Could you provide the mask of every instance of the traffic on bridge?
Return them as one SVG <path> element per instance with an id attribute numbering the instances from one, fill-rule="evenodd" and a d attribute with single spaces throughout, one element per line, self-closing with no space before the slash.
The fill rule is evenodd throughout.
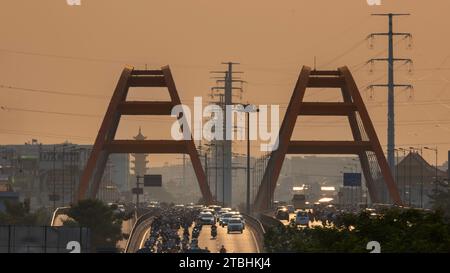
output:
<path id="1" fill-rule="evenodd" d="M 140 239 L 134 250 L 129 249 L 128 252 L 159 253 L 254 253 L 260 252 L 252 226 L 245 223 L 245 217 L 236 211 L 218 206 L 186 205 L 179 205 L 172 207 L 153 207 L 149 213 L 153 215 L 150 219 L 150 224 L 145 228 L 138 231 L 142 234 L 132 234 Z"/>

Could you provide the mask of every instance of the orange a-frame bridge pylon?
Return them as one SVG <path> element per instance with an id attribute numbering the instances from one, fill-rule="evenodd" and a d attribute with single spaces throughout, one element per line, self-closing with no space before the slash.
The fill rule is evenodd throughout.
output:
<path id="1" fill-rule="evenodd" d="M 374 182 L 377 169 L 371 168 L 370 158 L 375 158 L 391 198 L 395 204 L 401 205 L 402 201 L 398 190 L 387 162 L 368 112 L 355 82 L 348 68 L 343 67 L 333 71 L 317 71 L 305 66 L 301 71 L 281 126 L 278 138 L 279 148 L 272 152 L 254 202 L 254 210 L 261 211 L 269 208 L 286 154 L 355 154 L 359 156 L 362 169 L 372 203 L 379 203 L 380 197 Z M 298 115 L 323 116 L 347 116 L 353 136 L 354 141 L 295 141 L 291 139 Z M 343 98 L 343 102 L 303 102 L 306 88 L 340 88 Z"/>
<path id="2" fill-rule="evenodd" d="M 213 198 L 197 151 L 190 132 L 191 138 L 188 140 L 115 140 L 115 135 L 122 115 L 170 115 L 173 106 L 180 105 L 181 103 L 172 75 L 170 68 L 166 66 L 159 70 L 136 70 L 132 67 L 125 67 L 121 75 L 96 138 L 93 148 L 81 178 L 77 196 L 77 200 L 88 198 L 95 198 L 97 194 L 109 154 L 114 153 L 135 153 L 158 154 L 178 154 L 180 153 L 189 154 L 205 204 L 213 204 Z M 167 87 L 171 101 L 127 101 L 126 98 L 130 87 Z M 177 119 L 184 118 L 181 114 Z M 183 128 L 183 130 L 191 130 L 188 128 Z"/>

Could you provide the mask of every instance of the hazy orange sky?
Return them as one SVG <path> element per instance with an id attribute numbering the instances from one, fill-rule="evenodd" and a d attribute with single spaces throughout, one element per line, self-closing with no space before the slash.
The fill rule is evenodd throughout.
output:
<path id="1" fill-rule="evenodd" d="M 0 85 L 33 90 L 0 88 L 0 105 L 10 110 L 0 110 L 0 144 L 24 143 L 34 137 L 47 144 L 66 140 L 87 144 L 93 142 L 115 85 L 124 65 L 154 68 L 170 63 L 182 100 L 190 104 L 195 96 L 202 96 L 207 103 L 209 90 L 214 83 L 208 71 L 222 69 L 221 61 L 240 61 L 239 70 L 244 71 L 243 77 L 247 82 L 242 102 L 261 104 L 280 104 L 282 118 L 302 64 L 312 66 L 316 55 L 318 69 L 329 69 L 344 65 L 350 67 L 361 90 L 382 144 L 386 145 L 387 89 L 375 89 L 372 99 L 364 87 L 371 82 L 382 83 L 386 82 L 386 64 L 378 63 L 373 74 L 368 73 L 369 66 L 362 65 L 369 57 L 385 57 L 387 42 L 384 38 L 376 38 L 373 51 L 364 40 L 369 32 L 387 32 L 387 18 L 369 16 L 374 12 L 410 12 L 412 16 L 395 19 L 395 30 L 414 34 L 413 49 L 407 50 L 407 41 L 400 41 L 395 48 L 396 56 L 414 59 L 414 74 L 408 74 L 407 66 L 397 65 L 396 82 L 414 84 L 414 92 L 396 89 L 396 146 L 439 146 L 441 163 L 446 160 L 446 152 L 450 147 L 450 20 L 448 16 L 450 0 L 382 0 L 382 6 L 368 6 L 365 0 L 298 0 L 276 1 L 254 0 L 180 0 L 176 1 L 120 0 L 82 0 L 81 7 L 69 7 L 64 0 L 2 0 L 0 6 Z M 299 120 L 295 133 L 297 139 L 347 139 L 351 136 L 343 118 L 307 118 Z M 133 117 L 121 122 L 117 138 L 131 138 L 142 125 L 143 133 L 154 139 L 170 137 L 171 118 L 141 118 Z M 338 92 L 327 90 L 307 94 L 309 100 L 336 100 Z M 163 98 L 145 90 L 131 90 L 130 97 Z M 32 91 L 43 90 L 87 94 L 91 96 L 70 96 Z M 38 111 L 70 113 L 83 115 L 66 115 L 43 113 Z M 434 154 L 427 150 L 424 156 L 433 163 Z M 245 146 L 245 142 L 235 143 L 238 152 Z"/>

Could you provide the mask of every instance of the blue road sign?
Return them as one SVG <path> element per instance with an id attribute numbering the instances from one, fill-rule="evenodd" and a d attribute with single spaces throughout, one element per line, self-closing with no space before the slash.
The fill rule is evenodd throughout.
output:
<path id="1" fill-rule="evenodd" d="M 360 187 L 361 185 L 361 177 L 362 179 L 361 173 L 344 173 L 343 176 L 343 182 L 344 186 Z"/>

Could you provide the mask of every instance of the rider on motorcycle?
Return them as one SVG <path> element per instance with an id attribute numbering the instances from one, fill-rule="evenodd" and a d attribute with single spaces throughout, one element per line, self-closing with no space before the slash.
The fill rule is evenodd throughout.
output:
<path id="1" fill-rule="evenodd" d="M 220 250 L 220 253 L 227 253 L 226 249 L 225 248 L 223 244 Z"/>
<path id="2" fill-rule="evenodd" d="M 217 227 L 214 223 L 211 227 L 211 236 L 215 238 L 217 235 Z"/>

